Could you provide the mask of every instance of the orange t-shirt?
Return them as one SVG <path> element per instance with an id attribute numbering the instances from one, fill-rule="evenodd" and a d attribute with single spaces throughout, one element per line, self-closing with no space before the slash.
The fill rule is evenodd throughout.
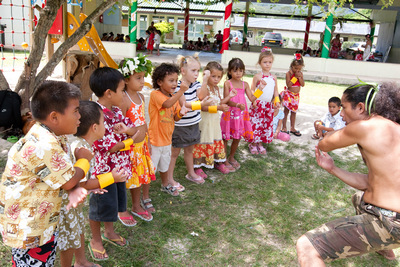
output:
<path id="1" fill-rule="evenodd" d="M 150 139 L 151 144 L 155 146 L 166 146 L 172 144 L 172 132 L 173 134 L 175 124 L 174 117 L 180 110 L 180 106 L 178 100 L 171 108 L 163 108 L 162 106 L 164 102 L 170 98 L 162 93 L 160 90 L 156 90 L 150 93 L 149 109 L 149 113 L 150 121 L 148 129 L 149 133 Z"/>

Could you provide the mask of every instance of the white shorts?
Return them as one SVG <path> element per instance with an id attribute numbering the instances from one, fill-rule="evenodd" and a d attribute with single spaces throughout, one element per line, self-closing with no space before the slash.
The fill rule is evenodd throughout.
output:
<path id="1" fill-rule="evenodd" d="M 167 172 L 168 170 L 171 159 L 171 145 L 165 146 L 155 146 L 151 145 L 152 150 L 151 153 L 151 158 L 156 171 L 163 172 Z"/>

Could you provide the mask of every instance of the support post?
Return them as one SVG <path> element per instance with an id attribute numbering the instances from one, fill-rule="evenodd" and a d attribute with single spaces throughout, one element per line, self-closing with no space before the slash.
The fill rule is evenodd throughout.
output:
<path id="1" fill-rule="evenodd" d="M 185 23 L 184 34 L 184 40 L 187 41 L 188 41 L 188 34 L 189 18 L 189 8 L 190 2 L 188 1 L 186 1 L 186 6 L 184 16 Z"/>
<path id="2" fill-rule="evenodd" d="M 223 40 L 222 45 L 220 52 L 222 54 L 224 51 L 229 49 L 229 45 L 230 27 L 230 22 L 232 10 L 232 0 L 227 0 L 225 4 L 224 26 Z"/>
<path id="3" fill-rule="evenodd" d="M 135 44 L 136 46 L 137 42 L 136 43 L 137 35 L 137 0 L 133 0 L 132 2 L 130 14 L 129 25 L 129 29 L 130 43 Z"/>
<path id="4" fill-rule="evenodd" d="M 247 38 L 248 30 L 248 25 L 249 13 L 250 1 L 247 1 L 246 3 L 246 7 L 244 17 L 244 22 L 243 35 L 243 39 L 242 43 L 244 43 L 244 39 Z"/>
<path id="5" fill-rule="evenodd" d="M 306 51 L 308 46 L 309 34 L 311 21 L 312 15 L 312 4 L 309 4 L 308 9 L 308 15 L 306 19 L 306 26 L 304 40 L 303 47 L 303 51 Z"/>
<path id="6" fill-rule="evenodd" d="M 370 29 L 370 34 L 371 44 L 373 44 L 375 31 L 375 24 L 372 20 L 370 23 L 371 31 Z M 371 48 L 372 50 L 372 47 Z"/>
<path id="7" fill-rule="evenodd" d="M 326 23 L 324 35 L 323 45 L 321 54 L 321 58 L 328 58 L 329 56 L 330 45 L 331 41 L 332 31 L 333 17 L 332 13 L 330 13 L 327 18 Z"/>

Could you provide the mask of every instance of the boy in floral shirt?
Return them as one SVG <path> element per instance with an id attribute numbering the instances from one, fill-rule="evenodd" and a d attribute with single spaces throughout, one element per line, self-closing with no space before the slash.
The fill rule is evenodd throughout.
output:
<path id="1" fill-rule="evenodd" d="M 36 122 L 24 138 L 20 139 L 9 151 L 7 164 L 1 180 L 0 189 L 0 229 L 4 243 L 12 248 L 12 256 L 13 266 L 53 266 L 55 261 L 57 237 L 57 228 L 61 203 L 61 189 L 69 191 L 70 206 L 74 207 L 86 197 L 86 190 L 76 186 L 85 175 L 90 166 L 88 161 L 94 156 L 88 149 L 80 149 L 75 151 L 75 156 L 80 162 L 75 169 L 71 161 L 69 148 L 63 135 L 75 133 L 80 122 L 79 105 L 80 92 L 78 88 L 65 82 L 45 81 L 37 90 L 31 99 L 31 110 Z"/>

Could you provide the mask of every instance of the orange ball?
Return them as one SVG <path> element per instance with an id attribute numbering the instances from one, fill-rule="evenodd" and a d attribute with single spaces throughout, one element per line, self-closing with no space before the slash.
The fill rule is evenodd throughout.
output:
<path id="1" fill-rule="evenodd" d="M 28 43 L 24 42 L 21 44 L 21 45 L 23 49 L 27 49 L 29 47 Z"/>

